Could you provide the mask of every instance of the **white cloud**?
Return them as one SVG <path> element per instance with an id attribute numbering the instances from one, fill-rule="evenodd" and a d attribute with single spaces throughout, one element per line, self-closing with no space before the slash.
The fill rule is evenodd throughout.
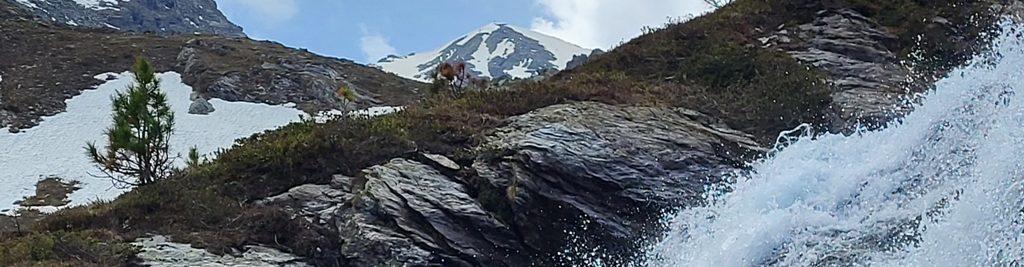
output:
<path id="1" fill-rule="evenodd" d="M 609 49 L 623 41 L 627 41 L 640 35 L 643 26 L 661 26 L 671 18 L 682 18 L 699 15 L 712 9 L 702 0 L 631 0 L 627 1 L 619 0 L 536 0 L 538 4 L 542 6 L 548 14 L 547 18 L 534 18 L 532 25 L 533 30 L 554 36 L 585 47 L 594 48 Z"/>
<path id="2" fill-rule="evenodd" d="M 378 33 L 369 33 L 364 27 L 363 32 L 363 36 L 361 37 L 360 44 L 361 49 L 365 57 L 366 63 L 375 63 L 379 60 L 387 56 L 397 54 L 396 50 L 385 37 Z"/>
<path id="3" fill-rule="evenodd" d="M 260 16 L 271 22 L 276 22 L 285 21 L 291 19 L 299 12 L 299 8 L 295 0 L 218 0 L 219 5 L 220 4 L 235 6 L 243 8 Z"/>

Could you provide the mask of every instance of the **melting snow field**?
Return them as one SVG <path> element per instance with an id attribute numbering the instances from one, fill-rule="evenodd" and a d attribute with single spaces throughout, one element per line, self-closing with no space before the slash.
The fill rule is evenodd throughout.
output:
<path id="1" fill-rule="evenodd" d="M 114 188 L 109 180 L 94 177 L 89 174 L 98 172 L 85 155 L 83 147 L 86 143 L 95 141 L 100 147 L 104 142 L 104 131 L 110 124 L 111 99 L 117 91 L 127 88 L 133 81 L 130 73 L 116 74 L 101 74 L 97 78 L 113 75 L 117 78 L 67 101 L 67 111 L 44 119 L 38 126 L 16 134 L 0 131 L 0 198 L 0 210 L 11 212 L 17 206 L 13 203 L 35 193 L 35 183 L 44 178 L 53 176 L 81 182 L 81 189 L 70 195 L 71 205 L 86 204 L 96 199 L 106 200 L 113 199 L 126 190 Z M 190 102 L 191 87 L 182 83 L 180 75 L 175 72 L 157 75 L 176 115 L 176 127 L 171 142 L 172 154 L 185 154 L 190 147 L 196 146 L 203 155 L 232 146 L 236 140 L 263 131 L 276 128 L 298 120 L 304 112 L 290 107 L 240 102 L 229 102 L 217 99 L 209 101 L 217 110 L 209 115 L 195 115 L 187 113 Z"/>

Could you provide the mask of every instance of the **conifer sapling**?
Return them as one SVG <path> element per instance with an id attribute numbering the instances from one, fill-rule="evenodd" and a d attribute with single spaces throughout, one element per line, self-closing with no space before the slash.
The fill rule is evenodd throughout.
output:
<path id="1" fill-rule="evenodd" d="M 103 152 L 93 142 L 86 145 L 87 154 L 103 174 L 118 186 L 133 185 L 145 185 L 164 178 L 168 176 L 172 167 L 169 152 L 169 141 L 174 125 L 174 115 L 167 102 L 167 97 L 160 89 L 160 81 L 156 78 L 153 68 L 146 60 L 139 58 L 133 67 L 135 84 L 120 92 L 113 99 L 113 124 L 106 132 L 107 142 Z"/>

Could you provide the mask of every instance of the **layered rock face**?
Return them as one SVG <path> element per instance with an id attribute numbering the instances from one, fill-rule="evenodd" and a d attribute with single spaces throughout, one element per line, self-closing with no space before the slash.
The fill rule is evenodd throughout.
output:
<path id="1" fill-rule="evenodd" d="M 187 40 L 175 58 L 175 69 L 181 72 L 186 83 L 192 85 L 200 95 L 232 101 L 256 102 L 274 104 L 297 103 L 301 109 L 311 112 L 333 110 L 347 111 L 374 106 L 402 106 L 417 100 L 421 96 L 419 90 L 423 85 L 347 60 L 320 56 L 307 51 L 289 48 L 276 43 L 256 41 L 245 39 L 196 38 Z M 351 92 L 355 99 L 354 104 L 338 94 L 338 90 L 343 87 Z"/>
<path id="2" fill-rule="evenodd" d="M 4 0 L 20 5 L 43 20 L 56 22 L 67 25 L 95 28 L 106 28 L 123 31 L 138 32 L 150 32 L 162 35 L 200 33 L 234 37 L 245 37 L 242 28 L 230 22 L 218 9 L 215 0 L 92 0 L 88 1 L 78 0 Z"/>
<path id="3" fill-rule="evenodd" d="M 495 132 L 480 149 L 493 150 L 473 165 L 483 183 L 481 187 L 501 196 L 496 206 L 507 209 L 506 219 L 514 222 L 527 244 L 541 252 L 558 249 L 561 241 L 576 238 L 589 244 L 578 244 L 610 250 L 606 254 L 621 255 L 642 237 L 659 228 L 653 224 L 664 210 L 699 203 L 705 185 L 719 182 L 722 177 L 736 170 L 741 163 L 741 153 L 760 150 L 748 134 L 730 129 L 708 117 L 690 110 L 640 107 L 618 107 L 592 103 L 583 103 L 549 107 L 514 119 L 510 125 Z M 569 236 L 568 232 L 580 232 L 580 237 Z"/>
<path id="4" fill-rule="evenodd" d="M 761 39 L 764 46 L 784 50 L 794 58 L 818 69 L 827 75 L 835 90 L 832 95 L 833 105 L 830 111 L 832 127 L 836 131 L 847 130 L 860 124 L 876 128 L 894 118 L 902 116 L 910 111 L 910 101 L 906 101 L 909 94 L 923 91 L 928 87 L 910 82 L 911 70 L 898 59 L 895 49 L 897 38 L 873 21 L 852 10 L 820 11 L 816 18 L 810 23 L 783 28 L 768 36 Z"/>
<path id="5" fill-rule="evenodd" d="M 655 217 L 661 210 L 697 203 L 706 183 L 718 181 L 740 167 L 739 154 L 760 150 L 749 135 L 729 129 L 702 114 L 683 109 L 615 106 L 585 102 L 548 107 L 512 119 L 511 124 L 496 131 L 479 149 L 485 152 L 469 166 L 460 166 L 442 156 L 424 155 L 411 159 L 395 159 L 385 164 L 368 168 L 358 177 L 337 176 L 330 185 L 304 185 L 262 203 L 285 206 L 295 214 L 337 232 L 343 244 L 323 256 L 337 257 L 357 266 L 404 265 L 520 266 L 530 264 L 566 264 L 558 255 L 574 246 L 596 246 L 608 255 L 628 255 L 640 245 L 637 241 L 660 229 Z"/>

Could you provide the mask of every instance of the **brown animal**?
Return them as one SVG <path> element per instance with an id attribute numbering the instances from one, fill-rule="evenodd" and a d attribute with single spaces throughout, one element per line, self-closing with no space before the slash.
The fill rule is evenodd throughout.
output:
<path id="1" fill-rule="evenodd" d="M 461 62 L 454 63 L 448 62 L 444 62 L 439 67 L 439 76 L 449 81 L 455 82 L 453 81 L 464 79 L 466 66 L 465 63 Z"/>

